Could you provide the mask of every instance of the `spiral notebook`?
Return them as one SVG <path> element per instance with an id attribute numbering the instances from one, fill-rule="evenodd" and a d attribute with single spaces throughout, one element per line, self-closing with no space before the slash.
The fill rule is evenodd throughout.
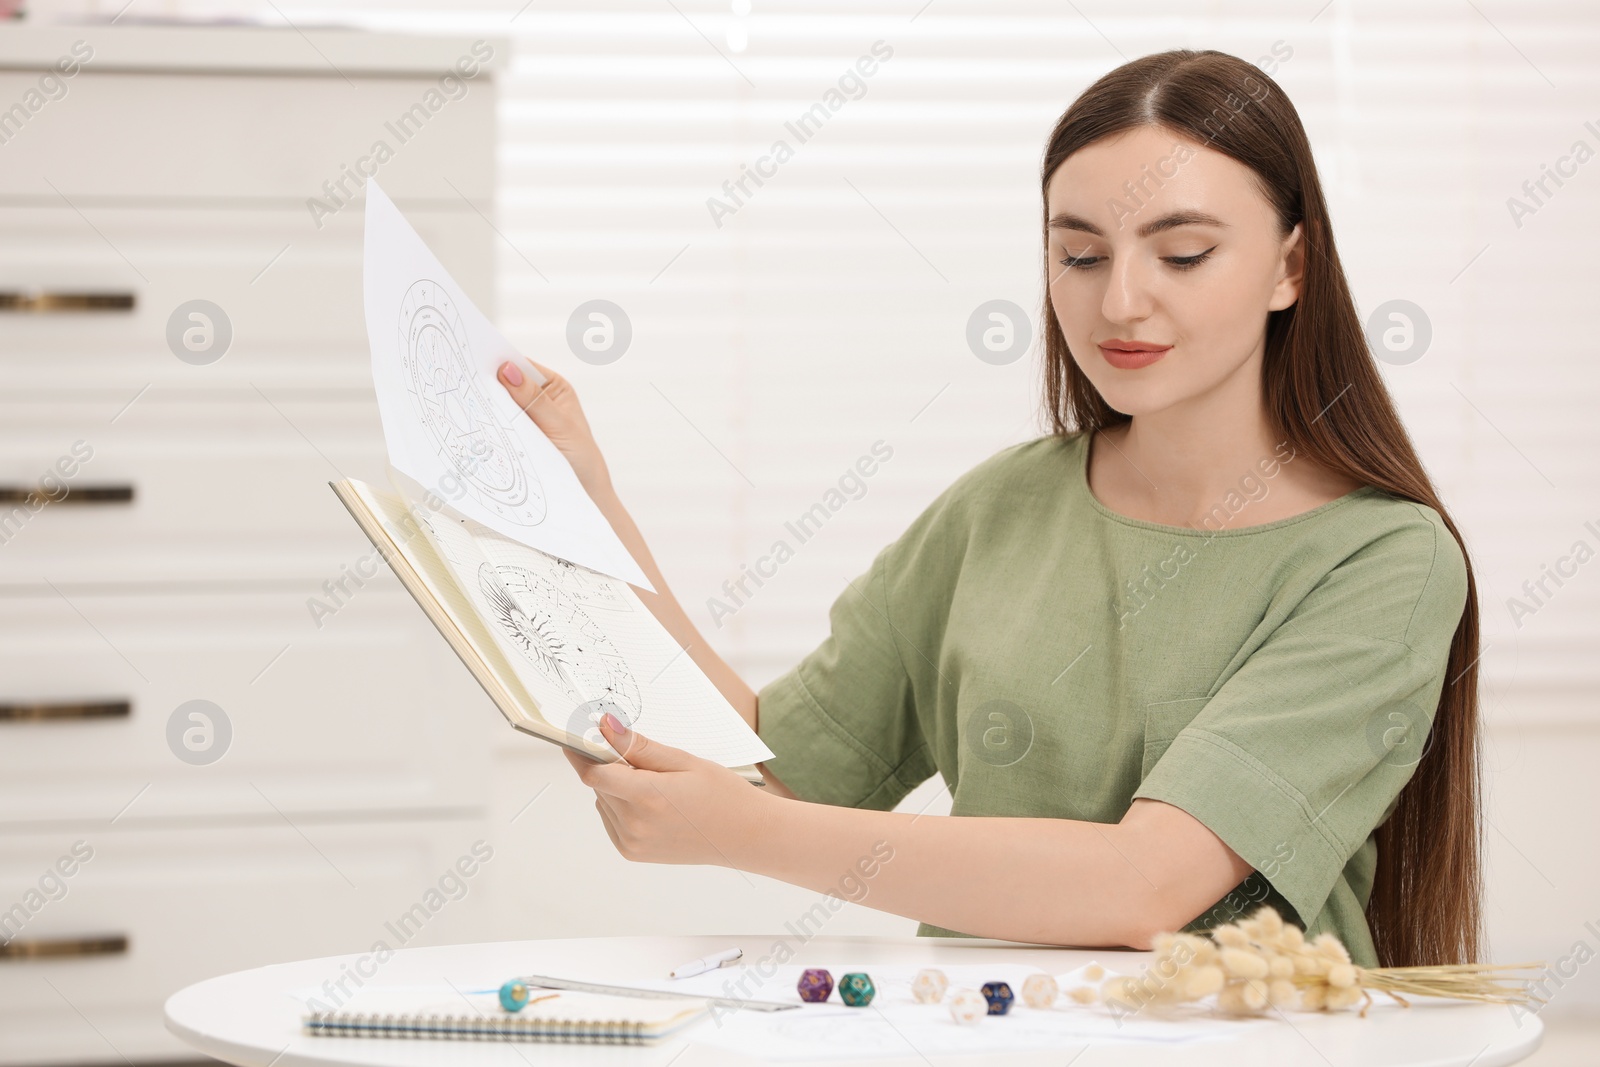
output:
<path id="1" fill-rule="evenodd" d="M 495 993 L 480 991 L 461 992 L 431 987 L 367 987 L 334 1009 L 319 1010 L 317 996 L 306 998 L 308 1010 L 302 1017 L 303 1030 L 316 1036 L 643 1045 L 656 1043 L 683 1030 L 708 1015 L 709 1005 L 705 1000 L 665 997 L 653 999 L 562 991 L 552 999 L 530 1004 L 515 1014 L 502 1009 Z"/>

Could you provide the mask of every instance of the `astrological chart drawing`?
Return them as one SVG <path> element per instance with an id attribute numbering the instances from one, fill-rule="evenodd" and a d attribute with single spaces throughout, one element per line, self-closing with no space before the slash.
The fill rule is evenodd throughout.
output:
<path id="1" fill-rule="evenodd" d="M 643 710 L 638 682 L 620 653 L 591 616 L 581 596 L 573 595 L 532 570 L 512 565 L 497 565 L 481 563 L 478 574 L 479 590 L 490 608 L 490 619 L 522 657 L 542 677 L 569 697 L 574 705 L 590 704 L 612 709 L 628 726 L 638 722 Z"/>
<path id="2" fill-rule="evenodd" d="M 508 433 L 495 419 L 488 400 L 475 381 L 470 346 L 465 326 L 445 287 L 426 278 L 410 285 L 400 305 L 399 328 L 406 387 L 414 410 L 440 456 L 456 474 L 465 490 L 484 506 L 508 521 L 524 526 L 538 525 L 547 515 L 545 489 Z M 448 499 L 450 486 L 435 487 Z"/>
<path id="3" fill-rule="evenodd" d="M 599 610 L 629 612 L 633 611 L 633 603 L 618 580 L 594 573 L 588 569 L 556 557 L 551 557 L 551 564 L 556 576 L 554 580 L 559 590 L 582 600 L 588 610 Z"/>

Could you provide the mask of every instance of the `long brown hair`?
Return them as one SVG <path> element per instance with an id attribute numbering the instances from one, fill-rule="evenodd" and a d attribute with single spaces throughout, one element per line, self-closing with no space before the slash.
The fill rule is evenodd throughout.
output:
<path id="1" fill-rule="evenodd" d="M 1156 126 L 1176 132 L 1248 166 L 1276 212 L 1283 235 L 1303 223 L 1304 269 L 1297 303 L 1267 316 L 1263 393 L 1268 416 L 1297 452 L 1356 481 L 1434 509 L 1460 544 L 1462 537 L 1440 501 L 1400 420 L 1371 354 L 1334 244 L 1330 220 L 1308 140 L 1296 111 L 1278 85 L 1260 69 L 1236 57 L 1215 51 L 1174 50 L 1137 59 L 1105 74 L 1072 103 L 1051 132 L 1042 165 L 1042 192 L 1062 160 L 1086 145 L 1133 127 Z M 1475 584 L 1468 562 L 1468 600 L 1450 647 L 1445 683 L 1425 750 L 1389 818 L 1377 830 L 1377 867 L 1366 915 L 1381 965 L 1402 966 L 1476 961 L 1482 946 L 1478 737 L 1479 624 Z M 1089 433 L 1127 422 L 1130 417 L 1111 408 L 1073 361 L 1049 301 L 1050 258 L 1045 230 L 1045 302 L 1040 318 L 1044 342 L 1045 406 L 1054 434 Z"/>

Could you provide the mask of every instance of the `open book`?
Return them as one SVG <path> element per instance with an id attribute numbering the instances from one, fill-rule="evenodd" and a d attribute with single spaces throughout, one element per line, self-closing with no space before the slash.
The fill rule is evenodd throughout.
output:
<path id="1" fill-rule="evenodd" d="M 411 506 L 404 497 L 350 478 L 329 484 L 410 593 L 514 728 L 607 763 L 619 758 L 599 732 L 598 719 L 607 712 L 653 739 L 734 769 L 756 785 L 763 782 L 754 764 L 774 756 L 625 582 L 522 545 L 448 509 Z"/>

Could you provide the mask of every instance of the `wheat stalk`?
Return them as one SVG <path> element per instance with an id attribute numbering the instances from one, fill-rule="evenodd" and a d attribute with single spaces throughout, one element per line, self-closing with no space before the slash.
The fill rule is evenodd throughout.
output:
<path id="1" fill-rule="evenodd" d="M 1408 1008 L 1404 995 L 1439 997 L 1512 1005 L 1542 1004 L 1543 1000 L 1526 987 L 1543 964 L 1468 964 L 1364 969 L 1353 964 L 1347 950 L 1331 932 L 1307 940 L 1300 928 L 1284 922 L 1277 911 L 1266 905 L 1245 919 L 1213 928 L 1206 934 L 1163 933 L 1155 939 L 1155 959 L 1142 975 L 1106 977 L 1096 997 L 1120 1012 L 1192 1002 L 1215 994 L 1218 1010 L 1233 1015 L 1260 1015 L 1270 1008 L 1315 1011 L 1340 1010 L 1360 1004 L 1363 1018 L 1374 993 L 1383 993 Z M 1080 1004 L 1092 999 L 1074 996 Z"/>

